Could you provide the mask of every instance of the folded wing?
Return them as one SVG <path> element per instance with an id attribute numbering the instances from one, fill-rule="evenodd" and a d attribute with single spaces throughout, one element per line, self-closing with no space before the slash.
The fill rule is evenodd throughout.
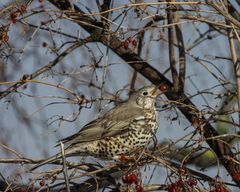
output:
<path id="1" fill-rule="evenodd" d="M 143 110 L 135 110 L 138 108 L 133 107 L 133 106 L 129 108 L 127 103 L 121 103 L 105 115 L 87 124 L 77 133 L 69 137 L 65 138 L 61 141 L 65 144 L 69 145 L 73 145 L 77 143 L 86 142 L 102 139 L 107 137 L 111 137 L 116 135 L 120 135 L 127 132 L 130 128 L 129 125 L 133 119 L 138 118 L 144 117 L 144 115 Z M 117 113 L 118 115 L 115 114 Z"/>

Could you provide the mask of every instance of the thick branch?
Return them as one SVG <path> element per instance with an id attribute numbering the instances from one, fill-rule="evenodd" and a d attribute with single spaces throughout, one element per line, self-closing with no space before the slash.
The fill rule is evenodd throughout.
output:
<path id="1" fill-rule="evenodd" d="M 169 60 L 171 71 L 173 83 L 174 88 L 173 91 L 177 93 L 178 91 L 179 93 L 179 79 L 176 65 L 174 43 L 174 26 L 169 26 L 168 29 L 168 42 L 169 56 Z M 173 8 L 172 9 L 171 5 L 166 5 L 169 7 L 166 9 L 167 13 L 167 17 L 168 25 L 172 25 L 174 22 L 174 13 L 175 15 Z"/>

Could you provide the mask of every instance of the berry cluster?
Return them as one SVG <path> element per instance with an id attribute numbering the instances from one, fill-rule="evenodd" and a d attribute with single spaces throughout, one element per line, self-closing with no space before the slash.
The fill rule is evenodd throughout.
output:
<path id="1" fill-rule="evenodd" d="M 172 183 L 170 183 L 167 187 L 168 192 L 179 192 L 183 189 L 186 187 L 184 186 L 193 187 L 197 185 L 197 180 L 194 178 L 191 177 L 186 180 L 182 180 L 182 178 L 178 179 L 176 182 Z"/>
<path id="2" fill-rule="evenodd" d="M 210 192 L 228 192 L 227 188 L 226 187 L 221 185 L 222 186 L 215 186 L 214 189 L 211 189 Z"/>
<path id="3" fill-rule="evenodd" d="M 141 184 L 141 183 L 138 178 L 136 174 L 134 173 L 128 173 L 126 174 L 122 177 L 122 179 L 123 183 L 127 184 L 129 186 L 133 184 L 134 182 L 135 186 L 136 192 L 144 192 L 144 190 Z"/>
<path id="4" fill-rule="evenodd" d="M 0 29 L 0 44 L 8 41 L 9 40 L 9 36 L 6 31 L 3 30 L 2 32 Z"/>
<path id="5" fill-rule="evenodd" d="M 133 37 L 128 37 L 127 40 L 126 40 L 122 42 L 122 46 L 126 49 L 130 48 L 129 47 L 129 45 L 131 45 L 135 48 L 137 45 L 137 40 L 132 38 Z"/>
<path id="6" fill-rule="evenodd" d="M 13 24 L 15 24 L 17 20 L 17 17 L 21 14 L 25 13 L 27 10 L 27 6 L 24 4 L 23 4 L 16 8 L 16 11 L 14 11 L 10 14 L 10 18 Z"/>

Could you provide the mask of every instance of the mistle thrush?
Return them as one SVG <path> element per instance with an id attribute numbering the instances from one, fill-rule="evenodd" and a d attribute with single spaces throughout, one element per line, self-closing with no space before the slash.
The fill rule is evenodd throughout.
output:
<path id="1" fill-rule="evenodd" d="M 131 94 L 128 100 L 119 104 L 114 108 L 95 120 L 87 124 L 77 133 L 60 141 L 67 145 L 65 152 L 66 157 L 80 155 L 88 155 L 108 159 L 118 159 L 123 154 L 127 156 L 148 145 L 156 132 L 157 128 L 158 116 L 155 106 L 156 99 L 160 92 L 156 86 L 146 86 Z M 45 161 L 33 167 L 31 170 L 35 169 L 47 163 L 53 162 L 60 158 L 61 154 L 59 153 L 51 157 Z"/>

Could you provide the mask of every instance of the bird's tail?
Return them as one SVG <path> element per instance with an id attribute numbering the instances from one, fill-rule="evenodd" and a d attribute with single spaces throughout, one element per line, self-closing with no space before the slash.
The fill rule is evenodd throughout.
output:
<path id="1" fill-rule="evenodd" d="M 46 164 L 56 162 L 61 156 L 61 154 L 57 154 L 55 155 L 51 157 L 50 157 L 42 162 L 34 166 L 29 170 L 32 171 Z"/>
<path id="2" fill-rule="evenodd" d="M 83 150 L 86 150 L 84 145 L 80 145 L 82 146 L 75 146 L 67 147 L 65 150 L 65 157 L 75 156 L 76 154 L 80 155 L 80 151 L 83 152 L 85 151 Z M 62 158 L 62 153 L 59 153 L 55 155 L 34 166 L 30 169 L 30 171 L 34 170 L 46 164 L 55 162 Z"/>

